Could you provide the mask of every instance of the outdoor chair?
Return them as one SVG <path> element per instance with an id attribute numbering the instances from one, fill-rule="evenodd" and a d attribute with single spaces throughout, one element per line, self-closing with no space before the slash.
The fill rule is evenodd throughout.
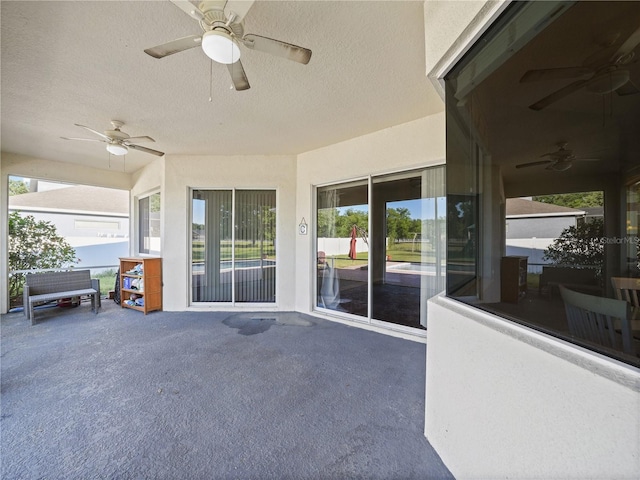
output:
<path id="1" fill-rule="evenodd" d="M 629 318 L 629 307 L 626 301 L 590 295 L 572 291 L 561 285 L 559 289 L 564 302 L 570 334 L 578 338 L 632 355 L 635 355 L 632 339 L 632 333 Z"/>
<path id="2" fill-rule="evenodd" d="M 640 278 L 612 277 L 611 279 L 615 294 L 617 299 L 625 301 L 634 307 L 640 307 L 638 291 L 640 291 Z"/>

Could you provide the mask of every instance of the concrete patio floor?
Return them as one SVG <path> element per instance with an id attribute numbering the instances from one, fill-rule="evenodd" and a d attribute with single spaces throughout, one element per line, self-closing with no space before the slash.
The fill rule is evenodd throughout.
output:
<path id="1" fill-rule="evenodd" d="M 170 479 L 404 479 L 453 478 L 423 435 L 424 414 L 425 345 L 294 313 L 188 313 L 156 312 L 147 315 L 124 309 L 105 299 L 99 315 L 92 314 L 88 305 L 64 311 L 56 307 L 36 312 L 37 325 L 31 327 L 21 312 L 6 314 L 1 317 L 1 454 L 3 479 L 137 478 Z"/>

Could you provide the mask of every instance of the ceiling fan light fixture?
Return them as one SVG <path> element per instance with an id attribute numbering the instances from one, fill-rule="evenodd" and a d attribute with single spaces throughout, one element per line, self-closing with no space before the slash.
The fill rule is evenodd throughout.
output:
<path id="1" fill-rule="evenodd" d="M 595 76 L 586 86 L 586 90 L 592 93 L 601 94 L 609 93 L 616 90 L 624 85 L 629 81 L 630 77 L 629 70 L 621 69 Z"/>
<path id="2" fill-rule="evenodd" d="M 227 64 L 232 64 L 236 62 L 240 59 L 240 50 L 238 46 L 231 36 L 225 30 L 212 30 L 205 33 L 202 38 L 202 49 L 207 56 L 218 63 Z"/>
<path id="3" fill-rule="evenodd" d="M 115 143 L 111 143 L 106 146 L 107 151 L 112 154 L 115 155 L 119 156 L 124 155 L 128 153 L 128 149 L 126 146 Z"/>
<path id="4" fill-rule="evenodd" d="M 549 165 L 547 168 L 551 170 L 559 171 L 563 171 L 567 170 L 572 167 L 572 162 L 569 160 L 561 160 Z"/>

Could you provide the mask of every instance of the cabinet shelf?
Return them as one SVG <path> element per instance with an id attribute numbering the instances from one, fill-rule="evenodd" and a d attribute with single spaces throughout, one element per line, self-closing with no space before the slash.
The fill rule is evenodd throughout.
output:
<path id="1" fill-rule="evenodd" d="M 158 310 L 162 310 L 162 271 L 161 258 L 146 258 L 129 257 L 125 258 L 120 258 L 120 277 L 121 307 L 140 311 L 146 314 L 151 311 Z M 137 279 L 141 281 L 143 285 L 142 289 L 125 288 L 125 279 Z M 132 296 L 143 299 L 143 305 L 130 304 L 126 303 Z M 142 269 L 141 273 L 127 273 L 140 265 Z"/>
<path id="2" fill-rule="evenodd" d="M 526 295 L 527 289 L 527 283 L 528 257 L 524 256 L 504 256 L 501 262 L 501 302 L 516 303 Z"/>

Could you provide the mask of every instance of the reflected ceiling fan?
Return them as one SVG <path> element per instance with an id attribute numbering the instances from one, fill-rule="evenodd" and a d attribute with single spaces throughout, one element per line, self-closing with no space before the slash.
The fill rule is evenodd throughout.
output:
<path id="1" fill-rule="evenodd" d="M 637 59 L 634 51 L 640 43 L 640 26 L 621 43 L 619 34 L 615 34 L 600 43 L 605 48 L 588 57 L 580 67 L 567 67 L 531 70 L 527 71 L 520 79 L 520 83 L 544 80 L 565 79 L 578 79 L 541 99 L 528 107 L 534 110 L 540 110 L 583 88 L 590 92 L 603 95 L 614 91 L 621 96 L 639 93 L 640 89 L 632 81 L 627 66 Z"/>
<path id="2" fill-rule="evenodd" d="M 118 120 L 111 120 L 112 130 L 107 130 L 102 133 L 86 126 L 78 124 L 74 125 L 86 129 L 101 138 L 96 139 L 90 138 L 80 138 L 60 137 L 66 140 L 74 140 L 94 142 L 102 142 L 107 144 L 105 149 L 114 155 L 125 155 L 129 148 L 162 157 L 165 153 L 135 144 L 141 142 L 156 142 L 153 138 L 146 136 L 131 137 L 120 129 L 125 123 Z"/>
<path id="3" fill-rule="evenodd" d="M 245 34 L 243 20 L 254 1 L 230 0 L 209 0 L 200 2 L 197 7 L 189 0 L 171 0 L 171 2 L 199 22 L 201 28 L 204 33 L 200 35 L 193 35 L 143 50 L 150 56 L 160 59 L 172 54 L 200 46 L 208 57 L 217 62 L 227 65 L 235 90 L 248 90 L 250 86 L 240 59 L 241 53 L 239 45 L 297 62 L 303 64 L 307 64 L 311 58 L 312 50 L 270 38 L 252 34 Z"/>
<path id="4" fill-rule="evenodd" d="M 542 157 L 549 157 L 548 159 L 520 164 L 516 165 L 516 169 L 532 167 L 542 165 L 547 165 L 546 170 L 560 171 L 564 171 L 572 167 L 574 161 L 598 161 L 601 159 L 593 158 L 578 158 L 573 155 L 572 150 L 566 149 L 567 143 L 561 142 L 557 144 L 559 150 L 552 152 L 546 153 L 540 156 Z"/>

